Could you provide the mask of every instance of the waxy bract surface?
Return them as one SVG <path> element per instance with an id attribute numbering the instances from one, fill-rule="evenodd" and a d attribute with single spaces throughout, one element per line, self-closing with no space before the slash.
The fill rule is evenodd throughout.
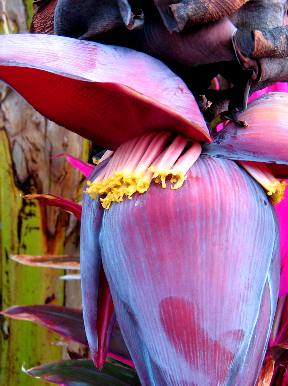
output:
<path id="1" fill-rule="evenodd" d="M 0 78 L 12 86 L 22 95 L 40 112 L 51 120 L 105 147 L 114 148 L 126 141 L 151 129 L 162 130 L 175 130 L 201 141 L 211 141 L 208 130 L 194 98 L 183 81 L 161 62 L 145 54 L 121 47 L 112 46 L 49 35 L 15 35 L 0 35 Z"/>
<path id="2" fill-rule="evenodd" d="M 192 168 L 183 187 L 177 191 L 151 186 L 148 192 L 119 204 L 113 204 L 109 210 L 104 212 L 100 234 L 100 243 L 104 266 L 111 290 L 119 323 L 143 385 L 211 385 L 220 384 L 247 385 L 254 384 L 263 359 L 274 312 L 279 279 L 278 250 L 278 231 L 273 210 L 261 188 L 233 162 L 203 157 Z M 99 256 L 98 234 L 93 231 L 93 215 L 82 216 L 82 246 L 95 256 Z M 84 204 L 91 214 L 99 207 L 99 202 L 86 197 Z"/>
<path id="3" fill-rule="evenodd" d="M 287 164 L 288 160 L 288 155 L 287 148 L 288 140 L 287 119 L 288 93 L 278 92 L 269 93 L 251 102 L 246 110 L 239 115 L 239 119 L 247 122 L 247 128 L 241 128 L 232 122 L 227 124 L 225 128 L 217 134 L 211 145 L 207 145 L 207 153 L 216 156 L 220 156 L 231 159 L 240 160 L 246 160 L 269 163 L 273 162 L 281 164 Z"/>

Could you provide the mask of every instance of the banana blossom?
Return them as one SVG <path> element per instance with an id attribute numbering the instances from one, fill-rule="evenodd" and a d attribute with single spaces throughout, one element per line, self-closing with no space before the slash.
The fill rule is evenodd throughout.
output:
<path id="1" fill-rule="evenodd" d="M 50 119 L 115 152 L 96 167 L 88 178 L 84 196 L 81 221 L 81 276 L 84 319 L 87 337 L 94 360 L 101 367 L 100 348 L 107 343 L 114 316 L 113 305 L 123 335 L 143 385 L 172 386 L 255 385 L 269 340 L 278 294 L 280 270 L 278 224 L 273 206 L 283 198 L 286 183 L 278 179 L 288 177 L 288 128 L 288 96 L 284 93 L 272 93 L 252 102 L 240 118 L 249 124 L 245 129 L 230 123 L 212 139 L 192 94 L 184 83 L 161 62 L 145 54 L 124 48 L 60 37 L 36 35 L 0 35 L 0 77 L 26 98 L 37 110 Z"/>

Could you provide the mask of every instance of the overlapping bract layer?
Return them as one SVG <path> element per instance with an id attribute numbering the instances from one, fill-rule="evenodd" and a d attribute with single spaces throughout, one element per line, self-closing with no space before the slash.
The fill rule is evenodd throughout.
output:
<path id="1" fill-rule="evenodd" d="M 246 121 L 248 126 L 244 128 L 239 127 L 234 123 L 228 123 L 224 129 L 215 137 L 212 144 L 206 146 L 205 152 L 216 157 L 224 157 L 229 159 L 270 163 L 275 163 L 284 165 L 282 170 L 287 172 L 288 156 L 287 148 L 288 144 L 288 132 L 287 128 L 288 112 L 288 93 L 269 93 L 250 103 L 245 111 L 239 115 L 239 119 Z"/>
<path id="2" fill-rule="evenodd" d="M 119 323 L 143 384 L 148 385 L 177 385 L 188 384 L 193 380 L 194 385 L 231 384 L 235 385 L 254 384 L 262 360 L 273 318 L 279 278 L 278 241 L 278 231 L 273 211 L 262 188 L 233 162 L 205 157 L 199 159 L 190 171 L 183 187 L 177 191 L 151 186 L 147 193 L 118 204 L 113 204 L 109 210 L 104 212 L 100 235 L 100 243 L 104 266 L 112 293 Z"/>
<path id="3" fill-rule="evenodd" d="M 188 26 L 206 23 L 221 19 L 234 13 L 244 4 L 249 0 L 236 0 L 232 1 L 226 0 L 222 1 L 216 0 L 209 1 L 181 0 L 176 1 L 162 0 L 154 0 L 155 5 L 157 6 L 165 24 L 170 31 L 180 31 Z"/>

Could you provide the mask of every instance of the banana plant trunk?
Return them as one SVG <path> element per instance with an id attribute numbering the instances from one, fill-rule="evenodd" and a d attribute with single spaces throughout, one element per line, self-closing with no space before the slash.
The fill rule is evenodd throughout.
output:
<path id="1" fill-rule="evenodd" d="M 80 137 L 46 120 L 39 114 L 18 95 L 4 84 L 0 84 L 0 308 L 4 309 L 13 305 L 36 304 L 56 304 L 79 305 L 80 290 L 77 283 L 65 285 L 58 277 L 64 273 L 50 269 L 43 269 L 23 266 L 11 260 L 10 256 L 14 254 L 42 255 L 49 254 L 78 254 L 78 242 L 79 224 L 70 216 L 54 208 L 41 208 L 37 202 L 24 200 L 23 195 L 33 193 L 52 193 L 76 200 L 81 197 L 81 176 L 68 165 L 64 159 L 52 158 L 58 153 L 68 152 L 79 158 L 85 158 L 87 146 Z M 49 383 L 36 381 L 25 374 L 21 369 L 63 358 L 63 345 L 55 335 L 31 323 L 7 320 L 0 316 L 0 385 L 11 386 L 41 386 Z M 0 0 L 0 33 L 25 32 L 31 20 L 32 8 L 32 0 Z"/>

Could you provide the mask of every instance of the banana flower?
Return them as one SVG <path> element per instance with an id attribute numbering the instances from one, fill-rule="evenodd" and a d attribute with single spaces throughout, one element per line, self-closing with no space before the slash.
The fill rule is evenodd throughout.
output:
<path id="1" fill-rule="evenodd" d="M 56 36 L 36 35 L 0 35 L 0 77 L 26 98 L 42 115 L 115 152 L 97 166 L 89 176 L 84 195 L 81 222 L 81 274 L 84 324 L 92 355 L 98 366 L 104 360 L 99 357 L 99 348 L 106 344 L 114 317 L 113 304 L 122 333 L 143 385 L 172 386 L 255 385 L 265 354 L 273 321 L 279 286 L 279 232 L 273 204 L 279 202 L 284 194 L 286 183 L 277 178 L 288 178 L 288 127 L 288 95 L 274 92 L 252 102 L 240 118 L 249 124 L 245 129 L 230 123 L 212 139 L 192 94 L 183 81 L 158 60 L 133 50 Z"/>

